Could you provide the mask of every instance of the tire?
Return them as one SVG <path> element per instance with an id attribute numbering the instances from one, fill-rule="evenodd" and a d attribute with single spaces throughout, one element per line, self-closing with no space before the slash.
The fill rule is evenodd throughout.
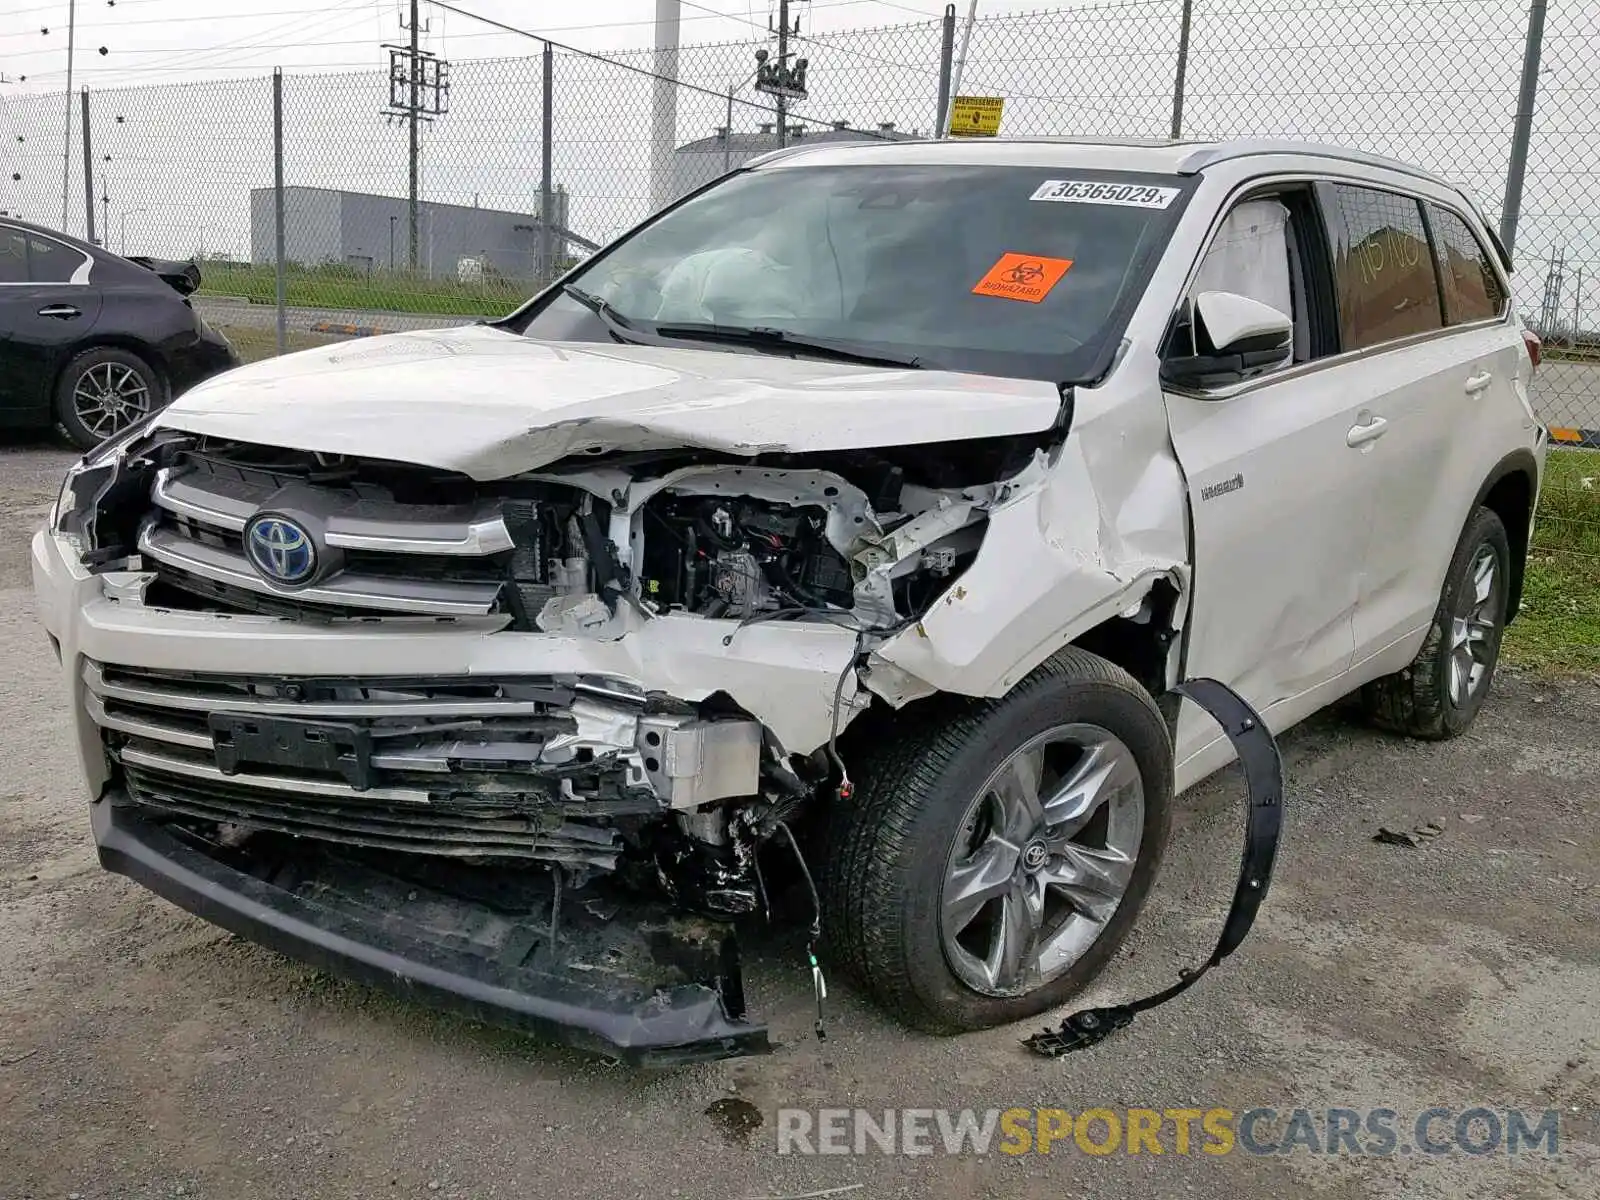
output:
<path id="1" fill-rule="evenodd" d="M 913 711 L 895 715 L 862 768 L 853 799 L 833 802 L 827 837 L 823 935 L 826 952 L 860 982 L 880 1006 L 912 1027 L 932 1033 L 955 1033 L 1019 1021 L 1060 1005 L 1094 978 L 1130 931 L 1157 872 L 1170 830 L 1173 782 L 1172 745 L 1166 724 L 1149 694 L 1126 671 L 1084 650 L 1070 647 L 1051 658 L 1001 701 L 962 702 L 931 718 Z M 1131 816 L 1131 782 L 1107 790 L 1105 845 L 1137 828 L 1137 843 L 1120 900 L 1098 921 L 1068 909 L 1075 942 L 1093 936 L 1075 957 L 1017 987 L 975 987 L 967 948 L 947 939 L 947 882 L 966 872 L 997 836 L 1000 822 L 992 819 L 989 838 L 968 859 L 974 803 L 986 814 L 1000 799 L 982 794 L 999 767 L 1040 739 L 1057 737 L 1067 727 L 1109 734 L 1120 749 L 1107 750 L 1123 768 L 1113 779 L 1136 780 L 1142 791 L 1142 813 Z M 1046 785 L 1071 773 L 1070 742 L 1044 743 Z M 992 902 L 971 925 L 952 927 L 949 937 L 998 928 L 1008 898 Z M 1043 875 L 1028 875 L 1025 846 L 1016 872 L 1036 884 L 1064 862 L 1051 852 Z M 1090 837 L 1099 816 L 1077 836 Z M 1058 834 L 1071 824 L 1049 826 Z"/>
<path id="2" fill-rule="evenodd" d="M 119 348 L 100 346 L 81 352 L 68 362 L 57 385 L 54 413 L 61 428 L 71 442 L 86 452 L 127 427 L 135 420 L 165 403 L 165 386 L 158 372 L 138 355 Z M 97 419 L 92 395 L 115 397 L 101 402 Z"/>
<path id="3" fill-rule="evenodd" d="M 1441 740 L 1460 735 L 1473 723 L 1490 689 L 1504 630 L 1509 587 L 1511 555 L 1507 533 L 1497 513 L 1480 506 L 1469 519 L 1448 570 L 1439 604 L 1422 646 L 1413 662 L 1401 671 L 1366 684 L 1361 691 L 1361 703 L 1369 721 L 1380 728 L 1422 739 Z M 1492 564 L 1488 597 L 1480 595 L 1484 563 Z M 1474 671 L 1458 655 L 1462 633 L 1472 634 L 1465 647 Z"/>

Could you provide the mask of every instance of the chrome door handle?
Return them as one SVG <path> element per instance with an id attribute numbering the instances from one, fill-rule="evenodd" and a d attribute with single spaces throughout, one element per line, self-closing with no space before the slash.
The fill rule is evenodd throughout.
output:
<path id="1" fill-rule="evenodd" d="M 52 317 L 60 319 L 73 319 L 82 315 L 79 309 L 70 305 L 61 304 L 57 305 L 47 305 L 37 310 L 39 316 Z"/>
<path id="2" fill-rule="evenodd" d="M 1493 381 L 1493 375 L 1487 372 L 1471 375 L 1464 383 L 1464 391 L 1471 396 L 1487 389 Z"/>
<path id="3" fill-rule="evenodd" d="M 1388 423 L 1385 418 L 1373 416 L 1365 423 L 1352 426 L 1347 433 L 1346 441 L 1348 446 L 1357 447 L 1375 440 L 1383 435 L 1386 431 Z"/>

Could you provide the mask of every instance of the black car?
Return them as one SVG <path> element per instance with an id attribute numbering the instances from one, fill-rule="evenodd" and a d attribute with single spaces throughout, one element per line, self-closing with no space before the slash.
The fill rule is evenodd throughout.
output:
<path id="1" fill-rule="evenodd" d="M 240 364 L 227 339 L 207 326 L 187 297 L 201 282 L 196 265 L 124 258 L 75 238 L 8 218 L 0 221 L 0 426 L 61 426 L 72 441 L 87 450 L 206 378 Z"/>

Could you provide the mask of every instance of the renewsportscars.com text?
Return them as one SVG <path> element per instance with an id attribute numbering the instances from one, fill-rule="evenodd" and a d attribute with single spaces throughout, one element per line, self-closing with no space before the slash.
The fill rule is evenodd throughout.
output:
<path id="1" fill-rule="evenodd" d="M 1038 1154 L 1263 1155 L 1308 1154 L 1354 1156 L 1426 1155 L 1559 1154 L 1560 1118 L 1557 1110 L 1430 1108 L 1410 1115 L 1386 1108 L 1247 1108 L 1092 1108 L 1081 1110 L 1018 1107 L 1002 1110 L 786 1108 L 777 1110 L 776 1149 L 779 1154 L 824 1155 L 1021 1155 Z"/>

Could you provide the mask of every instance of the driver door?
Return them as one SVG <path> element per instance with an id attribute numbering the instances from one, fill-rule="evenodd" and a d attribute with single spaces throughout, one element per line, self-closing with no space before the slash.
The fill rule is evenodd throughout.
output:
<path id="1" fill-rule="evenodd" d="M 1194 600 L 1189 620 L 1185 675 L 1219 678 L 1244 696 L 1276 731 L 1332 698 L 1354 657 L 1354 621 L 1375 497 L 1372 457 L 1348 444 L 1350 430 L 1362 422 L 1366 400 L 1339 361 L 1323 362 L 1338 346 L 1326 243 L 1309 189 L 1290 186 L 1254 194 L 1235 204 L 1217 230 L 1195 276 L 1190 293 L 1215 290 L 1242 293 L 1294 318 L 1293 359 L 1264 375 L 1212 389 L 1164 392 L 1172 439 L 1187 481 L 1191 517 Z M 1176 733 L 1180 784 L 1220 765 L 1232 755 L 1209 719 L 1185 707 Z"/>

